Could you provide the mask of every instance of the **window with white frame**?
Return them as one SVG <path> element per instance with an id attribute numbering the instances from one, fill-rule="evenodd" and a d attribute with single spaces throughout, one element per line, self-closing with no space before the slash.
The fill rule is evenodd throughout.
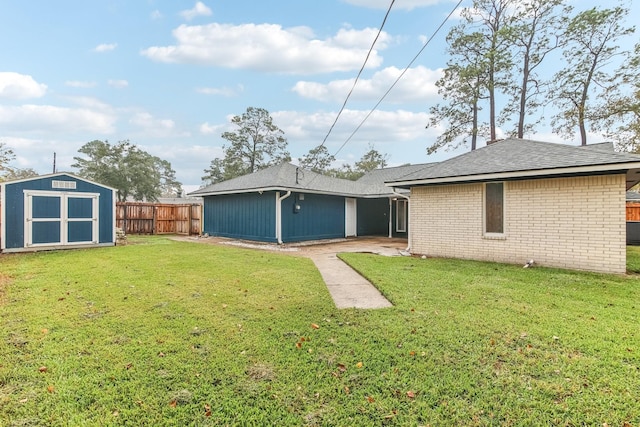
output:
<path id="1" fill-rule="evenodd" d="M 406 232 L 407 224 L 407 199 L 396 199 L 396 232 Z"/>
<path id="2" fill-rule="evenodd" d="M 498 182 L 494 183 L 485 183 L 484 216 L 484 232 L 487 234 L 504 234 L 504 219 L 505 215 L 504 204 L 504 182 Z"/>

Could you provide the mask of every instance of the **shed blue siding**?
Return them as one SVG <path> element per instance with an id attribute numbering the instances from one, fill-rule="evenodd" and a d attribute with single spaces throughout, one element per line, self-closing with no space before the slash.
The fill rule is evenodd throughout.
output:
<path id="1" fill-rule="evenodd" d="M 340 196 L 321 195 L 305 193 L 292 193 L 290 197 L 284 200 L 282 206 L 282 242 L 293 242 L 309 240 L 337 238 L 345 237 L 345 198 Z M 296 212 L 294 208 L 296 204 L 301 208 Z M 303 194 L 303 200 L 301 200 L 301 194 Z"/>
<path id="2" fill-rule="evenodd" d="M 4 231 L 2 238 L 6 249 L 18 249 L 24 247 L 25 226 L 24 191 L 37 191 L 50 192 L 52 196 L 63 193 L 69 196 L 68 218 L 86 218 L 91 216 L 91 203 L 84 199 L 72 198 L 73 193 L 99 193 L 98 212 L 98 220 L 99 226 L 97 239 L 99 244 L 107 244 L 114 243 L 114 229 L 115 225 L 114 210 L 114 191 L 110 188 L 80 179 L 72 175 L 59 174 L 4 184 L 4 209 L 6 223 L 3 227 Z M 32 198 L 33 205 L 32 209 L 34 218 L 59 218 L 61 209 L 59 197 L 36 196 Z M 33 244 L 39 244 L 60 241 L 60 221 L 51 223 L 43 222 L 38 223 L 33 230 Z M 86 236 L 87 222 L 80 222 L 69 228 L 68 243 L 84 241 L 80 236 Z M 53 188 L 53 180 L 58 181 L 71 181 L 76 183 L 76 189 L 65 188 Z"/>
<path id="3" fill-rule="evenodd" d="M 358 199 L 357 204 L 357 236 L 384 236 L 388 235 L 389 229 L 389 198 L 380 198 L 378 199 Z"/>
<path id="4" fill-rule="evenodd" d="M 228 195 L 208 196 L 204 197 L 204 232 L 212 236 L 216 236 L 261 241 L 276 242 L 275 218 L 276 198 L 275 192 L 264 192 L 263 194 L 255 193 L 249 193 Z"/>

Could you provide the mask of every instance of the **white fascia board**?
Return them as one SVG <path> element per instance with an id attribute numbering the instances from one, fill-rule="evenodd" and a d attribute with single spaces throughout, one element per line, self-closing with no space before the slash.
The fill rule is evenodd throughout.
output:
<path id="1" fill-rule="evenodd" d="M 258 192 L 279 191 L 287 191 L 281 187 L 265 187 L 263 188 L 255 188 L 243 189 L 229 190 L 209 192 L 198 193 L 194 194 L 195 193 L 188 193 L 191 195 L 201 197 L 220 195 L 236 194 L 243 193 L 254 193 Z"/>
<path id="2" fill-rule="evenodd" d="M 640 168 L 640 162 L 631 162 L 633 163 L 610 164 L 587 166 L 533 170 L 506 172 L 502 172 L 474 175 L 445 177 L 404 181 L 400 181 L 386 182 L 385 185 L 391 187 L 404 187 L 435 184 L 442 184 L 464 182 L 489 181 L 519 178 L 542 178 L 546 176 L 555 176 L 585 174 L 607 172 L 620 172 Z"/>

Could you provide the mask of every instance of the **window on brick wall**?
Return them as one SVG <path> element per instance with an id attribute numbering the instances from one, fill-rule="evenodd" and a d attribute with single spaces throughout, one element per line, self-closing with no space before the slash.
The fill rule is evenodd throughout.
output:
<path id="1" fill-rule="evenodd" d="M 484 204 L 485 210 L 484 214 L 485 220 L 485 233 L 490 234 L 504 234 L 504 183 L 500 182 L 498 183 L 485 183 L 485 197 Z"/>

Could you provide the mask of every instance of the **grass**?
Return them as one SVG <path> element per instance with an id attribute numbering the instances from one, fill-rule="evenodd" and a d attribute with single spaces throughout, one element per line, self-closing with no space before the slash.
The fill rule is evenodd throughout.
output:
<path id="1" fill-rule="evenodd" d="M 336 310 L 314 265 L 308 259 L 257 251 L 180 242 L 155 237 L 134 239 L 137 244 L 121 247 L 0 256 L 0 426 L 153 425 L 365 425 L 611 425 L 640 425 L 640 338 L 638 331 L 639 280 L 634 276 L 617 276 L 444 259 L 387 258 L 366 254 L 344 254 L 340 256 L 369 279 L 394 303 L 394 308 L 379 310 Z M 629 271 L 640 271 L 640 250 L 629 248 Z"/>

